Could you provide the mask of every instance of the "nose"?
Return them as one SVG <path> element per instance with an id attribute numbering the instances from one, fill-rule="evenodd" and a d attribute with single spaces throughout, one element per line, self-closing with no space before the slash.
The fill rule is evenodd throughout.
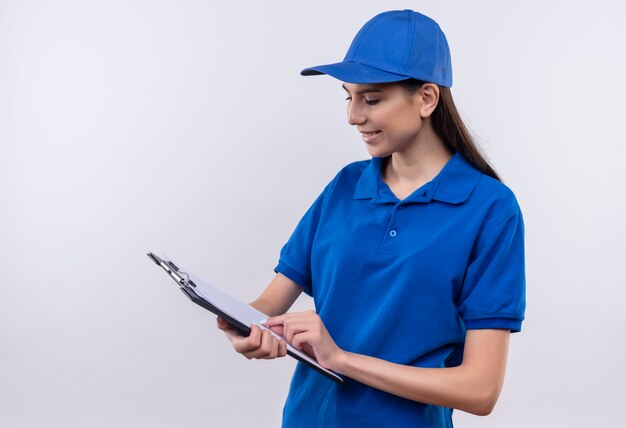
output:
<path id="1" fill-rule="evenodd" d="M 347 107 L 347 117 L 349 125 L 360 125 L 365 123 L 366 119 L 360 107 L 356 103 L 350 102 Z"/>

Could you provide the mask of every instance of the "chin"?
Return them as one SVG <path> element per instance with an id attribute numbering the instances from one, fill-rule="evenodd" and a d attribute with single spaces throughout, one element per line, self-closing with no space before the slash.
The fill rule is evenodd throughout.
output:
<path id="1" fill-rule="evenodd" d="M 380 158 L 384 158 L 389 156 L 392 154 L 387 151 L 377 150 L 368 146 L 367 149 L 368 152 L 371 157 Z"/>

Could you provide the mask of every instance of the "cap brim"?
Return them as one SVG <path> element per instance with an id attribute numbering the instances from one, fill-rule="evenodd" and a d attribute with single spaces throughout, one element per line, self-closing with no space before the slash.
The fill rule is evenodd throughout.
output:
<path id="1" fill-rule="evenodd" d="M 411 77 L 387 72 L 366 65 L 347 61 L 337 63 L 324 65 L 307 68 L 301 71 L 301 75 L 306 76 L 326 74 L 345 82 L 357 84 L 378 83 L 384 83 L 395 82 L 409 79 Z"/>

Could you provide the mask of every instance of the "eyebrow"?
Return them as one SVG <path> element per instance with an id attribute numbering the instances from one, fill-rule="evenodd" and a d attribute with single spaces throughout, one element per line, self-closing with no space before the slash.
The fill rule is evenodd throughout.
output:
<path id="1" fill-rule="evenodd" d="M 355 92 L 359 95 L 361 95 L 367 93 L 378 93 L 383 92 L 383 90 L 375 88 L 376 87 L 367 87 L 357 91 Z M 345 84 L 341 84 L 342 88 L 347 92 L 350 93 L 350 91 L 346 88 Z"/>

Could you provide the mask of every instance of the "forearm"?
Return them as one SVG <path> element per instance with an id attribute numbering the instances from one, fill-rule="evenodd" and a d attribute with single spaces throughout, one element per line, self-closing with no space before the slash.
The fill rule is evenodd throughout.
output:
<path id="1" fill-rule="evenodd" d="M 248 304 L 251 306 L 269 316 L 281 315 L 281 313 L 273 302 L 267 299 L 263 299 L 261 296 Z"/>
<path id="2" fill-rule="evenodd" d="M 329 368 L 362 383 L 398 396 L 423 403 L 458 409 L 478 415 L 486 415 L 491 412 L 498 398 L 504 381 L 510 334 L 509 330 L 471 330 L 467 333 L 462 364 L 458 367 L 444 368 L 423 368 L 402 365 L 367 356 L 341 351 L 331 361 Z"/>
<path id="3" fill-rule="evenodd" d="M 250 305 L 269 316 L 275 316 L 285 313 L 292 305 L 301 293 L 303 289 L 298 284 L 280 273 L 275 276 L 267 287 L 259 297 L 250 303 Z"/>
<path id="4" fill-rule="evenodd" d="M 398 396 L 423 403 L 458 409 L 471 413 L 481 415 L 488 415 L 494 406 L 500 391 L 500 386 L 496 383 L 481 377 L 478 371 L 468 367 L 462 366 L 450 368 L 423 368 L 407 366 L 392 363 L 379 359 L 351 353 L 344 353 L 333 370 L 362 383 Z"/>

